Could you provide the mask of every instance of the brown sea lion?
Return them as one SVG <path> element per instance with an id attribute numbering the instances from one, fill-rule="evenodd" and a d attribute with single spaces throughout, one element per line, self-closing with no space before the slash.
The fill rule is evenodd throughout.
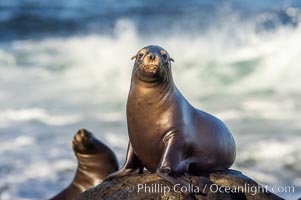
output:
<path id="1" fill-rule="evenodd" d="M 74 178 L 71 184 L 66 188 L 58 194 L 49 200 L 70 200 L 74 198 L 84 191 L 99 184 L 110 174 L 118 170 L 118 163 L 115 154 L 104 144 L 95 138 L 91 135 L 93 134 L 84 129 L 80 129 L 76 134 L 73 139 L 73 149 L 78 162 L 77 170 Z"/>
<path id="2" fill-rule="evenodd" d="M 157 172 L 158 175 L 174 184 L 178 184 L 187 186 L 187 180 L 183 175 L 186 173 L 197 175 L 205 171 L 228 169 L 234 162 L 236 153 L 234 140 L 229 130 L 223 122 L 217 118 L 203 111 L 194 108 L 184 97 L 177 88 L 173 80 L 171 69 L 171 61 L 174 61 L 169 55 L 166 50 L 158 46 L 147 46 L 139 51 L 132 59 L 136 59 L 132 73 L 131 84 L 127 104 L 127 123 L 130 142 L 129 143 L 126 161 L 123 167 L 117 172 L 108 176 L 111 177 L 124 175 L 137 172 L 142 173 L 144 167 L 152 172 Z"/>

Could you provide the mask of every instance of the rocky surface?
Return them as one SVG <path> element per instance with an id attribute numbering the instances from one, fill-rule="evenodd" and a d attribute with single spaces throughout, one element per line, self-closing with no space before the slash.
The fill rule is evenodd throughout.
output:
<path id="1" fill-rule="evenodd" d="M 178 199 L 219 200 L 217 199 L 226 200 L 250 200 L 258 200 L 267 199 L 276 200 L 283 199 L 276 195 L 268 191 L 267 191 L 253 180 L 239 172 L 232 170 L 226 171 L 217 171 L 204 174 L 201 176 L 188 176 L 184 177 L 191 182 L 190 187 L 182 187 L 174 186 L 156 175 L 145 172 L 144 174 L 127 176 L 110 179 L 105 181 L 99 185 L 86 191 L 78 196 L 75 200 L 113 200 L 117 199 L 126 200 L 128 199 L 135 200 L 141 199 L 146 200 L 167 199 L 165 200 Z"/>

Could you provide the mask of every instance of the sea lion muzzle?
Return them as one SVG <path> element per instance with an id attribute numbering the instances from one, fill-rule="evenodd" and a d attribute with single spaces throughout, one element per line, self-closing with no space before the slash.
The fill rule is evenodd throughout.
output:
<path id="1" fill-rule="evenodd" d="M 140 65 L 140 69 L 142 69 L 142 71 L 155 74 L 158 70 L 161 65 L 162 60 L 161 62 L 160 56 L 159 56 L 154 53 L 149 53 L 143 57 L 141 61 L 142 61 Z"/>

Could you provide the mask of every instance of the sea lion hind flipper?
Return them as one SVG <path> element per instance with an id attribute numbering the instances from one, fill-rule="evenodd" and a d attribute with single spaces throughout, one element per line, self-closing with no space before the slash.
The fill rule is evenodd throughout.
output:
<path id="1" fill-rule="evenodd" d="M 124 166 L 119 170 L 118 171 L 111 174 L 106 178 L 106 180 L 111 179 L 117 177 L 129 175 L 138 174 L 142 174 L 143 172 L 144 167 L 143 165 L 134 152 L 132 147 L 131 143 L 129 143 L 128 148 L 126 159 Z"/>

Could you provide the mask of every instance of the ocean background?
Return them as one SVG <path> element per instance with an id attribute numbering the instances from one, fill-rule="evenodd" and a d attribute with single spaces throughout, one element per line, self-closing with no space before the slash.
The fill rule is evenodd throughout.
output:
<path id="1" fill-rule="evenodd" d="M 193 105 L 214 115 L 225 121 L 233 133 L 237 144 L 237 159 L 232 168 L 241 171 L 263 185 L 274 186 L 294 186 L 295 192 L 281 192 L 277 194 L 287 199 L 297 199 L 301 194 L 301 0 L 271 0 L 259 1 L 235 0 L 149 1 L 90 0 L 86 1 L 72 0 L 0 0 L 0 200 L 35 200 L 49 198 L 68 185 L 73 178 L 77 164 L 71 146 L 72 136 L 82 127 L 94 132 L 95 136 L 113 149 L 122 165 L 124 161 L 128 141 L 125 112 L 125 108 L 133 63 L 130 59 L 141 48 L 150 44 L 157 44 L 166 49 L 175 60 L 172 67 L 175 82 L 182 93 Z"/>

